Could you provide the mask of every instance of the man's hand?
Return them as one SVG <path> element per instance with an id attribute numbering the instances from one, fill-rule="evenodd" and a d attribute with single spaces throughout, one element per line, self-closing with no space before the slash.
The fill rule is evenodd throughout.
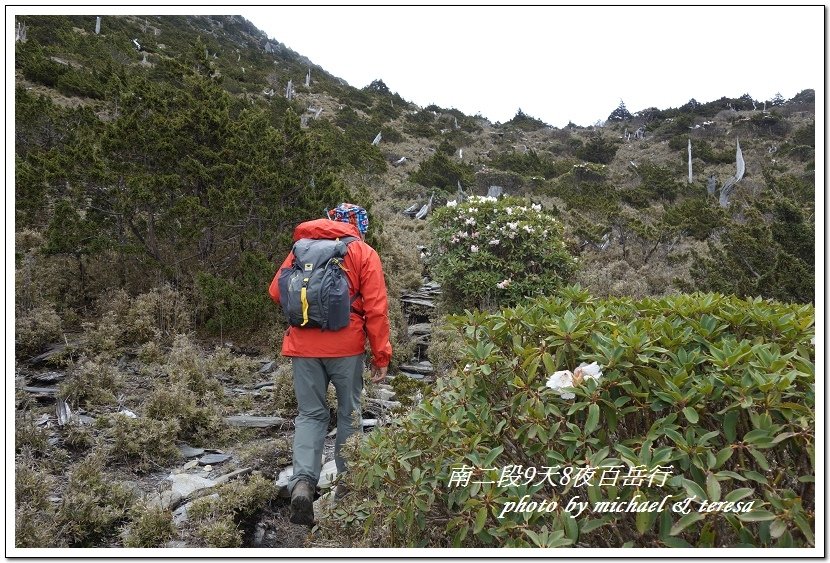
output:
<path id="1" fill-rule="evenodd" d="M 388 367 L 389 366 L 379 367 L 372 365 L 371 370 L 372 377 L 371 378 L 372 383 L 382 383 L 387 375 Z"/>

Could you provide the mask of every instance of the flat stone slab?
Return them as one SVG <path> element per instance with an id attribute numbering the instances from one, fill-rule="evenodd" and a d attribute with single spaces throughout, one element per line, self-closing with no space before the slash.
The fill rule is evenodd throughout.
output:
<path id="1" fill-rule="evenodd" d="M 200 476 L 186 473 L 173 474 L 169 479 L 172 481 L 171 491 L 174 499 L 177 498 L 183 499 L 188 497 L 197 491 L 212 487 L 216 484 L 212 480 L 204 478 Z"/>
<path id="2" fill-rule="evenodd" d="M 56 395 L 58 390 L 57 386 L 44 387 L 28 386 L 23 386 L 22 389 L 27 392 L 40 395 L 45 395 L 52 396 Z"/>
<path id="3" fill-rule="evenodd" d="M 402 371 L 399 372 L 399 373 L 412 379 L 419 380 L 421 380 L 425 378 L 424 374 L 418 373 L 414 373 Z"/>
<path id="4" fill-rule="evenodd" d="M 410 325 L 407 329 L 410 336 L 431 334 L 432 330 L 432 326 L 431 323 L 415 323 L 417 324 Z"/>
<path id="5" fill-rule="evenodd" d="M 270 361 L 266 363 L 259 369 L 259 373 L 270 373 L 273 369 L 275 365 L 275 361 Z"/>
<path id="6" fill-rule="evenodd" d="M 195 448 L 185 444 L 178 446 L 180 453 L 181 451 L 182 456 L 187 458 L 200 456 L 205 453 L 205 450 L 201 448 Z"/>
<path id="7" fill-rule="evenodd" d="M 433 373 L 434 369 L 433 365 L 428 361 L 423 361 L 418 363 L 412 364 L 405 364 L 400 366 L 400 371 L 403 371 L 411 373 L 418 373 L 426 375 Z"/>
<path id="8" fill-rule="evenodd" d="M 203 466 L 210 465 L 214 465 L 222 463 L 226 461 L 232 457 L 226 454 L 212 453 L 203 456 L 198 460 L 199 464 Z"/>
<path id="9" fill-rule="evenodd" d="M 251 416 L 242 415 L 238 416 L 234 416 L 226 417 L 225 420 L 228 425 L 238 427 L 250 427 L 263 428 L 282 425 L 286 422 L 286 419 L 280 417 L 270 416 Z"/>
<path id="10" fill-rule="evenodd" d="M 67 374 L 62 372 L 52 371 L 48 371 L 46 372 L 30 374 L 29 379 L 34 382 L 41 384 L 46 384 L 59 382 L 66 378 Z"/>

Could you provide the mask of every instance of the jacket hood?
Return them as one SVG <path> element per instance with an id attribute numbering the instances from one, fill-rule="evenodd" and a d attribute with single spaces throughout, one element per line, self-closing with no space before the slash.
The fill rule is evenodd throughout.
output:
<path id="1" fill-rule="evenodd" d="M 303 238 L 312 239 L 333 239 L 346 236 L 353 236 L 360 239 L 360 234 L 358 229 L 354 224 L 322 218 L 301 223 L 295 229 L 293 239 L 295 242 Z"/>

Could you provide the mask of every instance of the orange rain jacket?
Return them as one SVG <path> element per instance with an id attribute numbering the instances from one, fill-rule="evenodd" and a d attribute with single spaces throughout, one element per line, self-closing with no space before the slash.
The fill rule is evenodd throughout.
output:
<path id="1" fill-rule="evenodd" d="M 352 306 L 350 325 L 338 331 L 324 331 L 319 328 L 288 327 L 283 340 L 282 355 L 292 357 L 345 357 L 364 353 L 367 336 L 372 352 L 372 364 L 377 367 L 387 367 L 392 356 L 387 294 L 380 258 L 373 248 L 361 240 L 357 227 L 351 224 L 327 219 L 318 219 L 299 224 L 295 229 L 293 238 L 295 242 L 303 238 L 318 239 L 333 239 L 352 235 L 358 239 L 350 244 L 344 262 L 350 287 L 350 297 L 354 298 L 355 294 L 359 293 Z M 279 305 L 280 299 L 278 279 L 282 269 L 291 267 L 294 259 L 293 252 L 289 252 L 269 286 L 269 295 Z"/>

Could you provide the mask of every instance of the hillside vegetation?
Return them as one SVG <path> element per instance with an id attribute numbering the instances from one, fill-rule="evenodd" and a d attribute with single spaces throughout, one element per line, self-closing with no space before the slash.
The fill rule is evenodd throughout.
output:
<path id="1" fill-rule="evenodd" d="M 249 546 L 260 514 L 284 508 L 273 481 L 290 460 L 290 434 L 227 426 L 226 417 L 243 413 L 289 417 L 296 411 L 287 363 L 278 356 L 284 320 L 265 292 L 298 224 L 345 200 L 362 204 L 372 217 L 368 240 L 381 254 L 389 289 L 395 369 L 426 354 L 437 371 L 434 386 L 399 375 L 393 384 L 404 399 L 391 428 L 377 428 L 362 447 L 355 446 L 350 499 L 323 518 L 315 536 L 296 545 L 483 546 L 814 546 L 814 490 L 815 92 L 807 88 L 791 99 L 754 100 L 747 94 L 672 108 L 611 108 L 603 124 L 554 128 L 520 110 L 505 124 L 438 106 L 417 107 L 379 79 L 360 89 L 347 84 L 236 16 L 104 16 L 97 34 L 95 16 L 19 16 L 15 49 L 15 170 L 16 546 Z M 454 467 L 672 467 L 672 479 L 662 490 L 643 490 L 644 499 L 756 501 L 749 512 L 574 517 L 558 506 L 554 516 L 502 511 L 520 497 L 596 502 L 633 499 L 641 489 L 610 490 L 594 481 L 574 493 L 543 484 L 447 489 Z M 173 526 L 171 512 L 145 498 L 181 459 L 179 444 L 235 450 L 254 471 L 248 480 L 228 482 L 218 500 L 204 501 L 185 528 Z M 583 384 L 566 401 L 545 380 L 596 361 L 604 376 Z M 443 298 L 434 310 L 415 316 L 400 298 L 422 286 L 425 276 L 441 282 Z M 95 423 L 55 424 L 55 404 L 63 403 Z M 427 320 L 435 336 L 427 349 L 414 343 L 408 325 Z M 60 382 L 56 396 L 31 391 L 33 381 Z M 427 221 L 409 217 L 403 210 L 433 202 Z M 271 391 L 239 394 L 263 377 L 271 379 Z M 505 197 L 485 197 L 496 186 Z"/>

